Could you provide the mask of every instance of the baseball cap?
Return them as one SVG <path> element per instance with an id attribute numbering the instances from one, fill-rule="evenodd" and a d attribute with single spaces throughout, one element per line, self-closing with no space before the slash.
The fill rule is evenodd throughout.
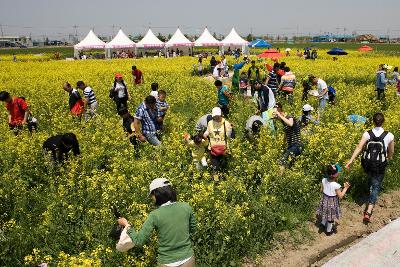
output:
<path id="1" fill-rule="evenodd" d="M 222 114 L 221 108 L 217 107 L 214 107 L 212 110 L 212 117 L 219 116 L 223 115 Z"/>
<path id="2" fill-rule="evenodd" d="M 149 189 L 149 193 L 150 195 L 152 191 L 159 188 L 171 185 L 171 183 L 165 178 L 155 178 L 150 184 Z"/>
<path id="3" fill-rule="evenodd" d="M 122 78 L 123 77 L 122 74 L 118 73 L 116 73 L 115 76 L 115 78 Z"/>
<path id="4" fill-rule="evenodd" d="M 307 104 L 306 103 L 303 107 L 303 111 L 311 111 L 315 109 L 311 106 L 312 105 Z"/>

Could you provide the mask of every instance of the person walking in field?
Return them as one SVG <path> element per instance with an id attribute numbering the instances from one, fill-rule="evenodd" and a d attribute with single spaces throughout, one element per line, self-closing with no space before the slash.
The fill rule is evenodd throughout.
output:
<path id="1" fill-rule="evenodd" d="M 120 73 L 116 73 L 115 76 L 114 82 L 112 88 L 111 88 L 109 97 L 113 100 L 114 100 L 116 104 L 117 112 L 120 110 L 129 108 L 127 103 L 131 98 L 129 91 L 125 82 L 123 79 L 123 77 Z"/>
<path id="2" fill-rule="evenodd" d="M 135 246 L 142 246 L 149 242 L 154 231 L 156 232 L 158 243 L 158 267 L 195 267 L 195 257 L 193 248 L 190 237 L 196 232 L 196 220 L 192 209 L 189 204 L 177 201 L 177 194 L 175 189 L 167 179 L 163 178 L 156 178 L 150 184 L 149 189 L 151 198 L 157 207 L 157 209 L 151 211 L 139 231 L 136 231 L 129 223 L 126 218 L 122 217 L 118 219 L 118 224 L 127 229 L 127 233 Z"/>
<path id="3" fill-rule="evenodd" d="M 377 98 L 378 100 L 382 100 L 385 98 L 385 94 L 386 86 L 388 82 L 388 80 L 386 76 L 386 68 L 384 64 L 380 64 L 378 70 L 376 74 L 376 84 Z"/>
<path id="4" fill-rule="evenodd" d="M 90 116 L 90 118 L 92 118 L 96 116 L 96 111 L 98 107 L 98 103 L 95 95 L 94 92 L 91 87 L 87 86 L 86 85 L 83 81 L 78 81 L 77 84 L 77 88 L 83 90 L 84 99 L 83 100 L 85 104 L 85 120 L 88 121 Z"/>
<path id="5" fill-rule="evenodd" d="M 340 219 L 341 216 L 340 201 L 344 196 L 349 188 L 350 188 L 350 184 L 347 182 L 344 183 L 344 188 L 338 183 L 337 182 L 339 176 L 342 171 L 341 167 L 337 164 L 335 165 L 328 165 L 325 170 L 325 176 L 322 180 L 321 189 L 322 196 L 317 211 L 317 216 L 321 219 L 320 223 L 323 228 L 324 227 L 326 235 L 331 235 L 333 232 L 334 221 Z"/>
<path id="6" fill-rule="evenodd" d="M 157 132 L 157 115 L 158 113 L 156 103 L 157 105 L 156 98 L 152 96 L 147 96 L 142 104 L 138 107 L 134 116 L 135 120 L 134 121 L 134 125 L 135 131 L 139 140 L 139 141 L 143 142 L 147 141 L 151 144 L 155 146 L 162 145 L 156 134 Z"/>
<path id="7" fill-rule="evenodd" d="M 351 158 L 345 167 L 349 169 L 351 165 L 360 153 L 362 153 L 361 164 L 368 177 L 368 186 L 370 191 L 365 213 L 364 214 L 363 221 L 367 223 L 371 221 L 372 212 L 378 196 L 384 178 L 387 162 L 393 158 L 395 145 L 394 142 L 394 135 L 382 128 L 385 119 L 383 113 L 375 113 L 373 117 L 373 121 L 375 128 L 364 133 L 359 143 L 355 149 Z"/>
<path id="8" fill-rule="evenodd" d="M 400 96 L 400 76 L 399 72 L 398 67 L 395 67 L 393 71 L 392 76 L 391 84 L 392 84 L 396 87 L 397 91 L 397 96 Z"/>
<path id="9" fill-rule="evenodd" d="M 8 112 L 8 119 L 9 129 L 14 131 L 16 135 L 20 132 L 19 131 L 23 129 L 23 126 L 27 124 L 28 120 L 29 113 L 29 109 L 27 104 L 23 98 L 17 97 L 13 97 L 6 91 L 1 91 L 0 94 L 0 101 L 5 102 L 6 105 L 5 105 Z"/>
<path id="10" fill-rule="evenodd" d="M 205 154 L 208 143 L 209 143 L 207 139 L 204 139 L 202 134 L 196 134 L 191 141 L 190 136 L 189 134 L 185 134 L 184 137 L 184 144 L 191 148 L 192 150 L 192 154 L 193 162 L 195 165 L 197 170 L 202 170 L 202 169 L 207 167 L 208 166 Z"/>
<path id="11" fill-rule="evenodd" d="M 66 160 L 68 160 L 68 155 L 69 151 L 73 151 L 74 156 L 80 155 L 79 143 L 74 133 L 64 133 L 66 134 L 61 134 L 53 136 L 49 138 L 44 142 L 42 147 L 45 154 L 50 153 L 54 162 L 62 163 Z"/>
<path id="12" fill-rule="evenodd" d="M 132 69 L 133 83 L 135 85 L 139 85 L 143 83 L 144 83 L 144 77 L 142 71 L 141 71 L 134 65 L 133 67 L 132 65 Z"/>
<path id="13" fill-rule="evenodd" d="M 209 148 L 211 160 L 211 167 L 213 172 L 214 180 L 219 182 L 219 177 L 221 172 L 227 167 L 228 143 L 228 138 L 231 138 L 232 132 L 232 125 L 227 120 L 222 117 L 222 113 L 221 108 L 215 107 L 212 111 L 212 120 L 208 122 L 208 126 L 206 131 L 202 136 L 209 139 Z"/>
<path id="14" fill-rule="evenodd" d="M 229 92 L 229 88 L 225 85 L 223 85 L 222 81 L 218 80 L 217 79 L 214 83 L 215 87 L 217 88 L 217 92 L 218 104 L 222 111 L 223 116 L 226 118 L 228 118 L 229 114 L 229 105 L 232 98 L 232 97 Z"/>
<path id="15" fill-rule="evenodd" d="M 271 89 L 275 96 L 277 95 L 279 84 L 278 85 L 277 73 L 276 73 L 279 69 L 280 66 L 279 63 L 274 63 L 273 69 L 270 71 L 267 77 L 265 84 Z"/>
<path id="16" fill-rule="evenodd" d="M 315 96 L 319 98 L 319 110 L 322 112 L 325 108 L 329 100 L 328 87 L 325 81 L 312 75 L 310 75 L 309 80 L 312 84 L 312 85 L 317 86 L 318 93 L 319 94 Z"/>
<path id="17" fill-rule="evenodd" d="M 69 95 L 69 107 L 71 114 L 78 117 L 80 121 L 81 116 L 84 112 L 84 103 L 81 96 L 78 91 L 74 88 L 67 82 L 65 82 L 63 86 L 63 88 Z"/>
<path id="18" fill-rule="evenodd" d="M 255 60 L 251 61 L 251 66 L 249 67 L 247 75 L 248 75 L 248 79 L 251 87 L 252 96 L 254 94 L 254 90 L 255 82 L 256 81 L 260 79 L 260 71 L 258 66 L 256 66 L 256 62 L 254 61 Z"/>
<path id="19" fill-rule="evenodd" d="M 166 114 L 170 106 L 169 105 L 166 101 L 167 94 L 165 90 L 159 90 L 158 93 L 158 97 L 156 107 L 157 105 L 157 130 L 161 131 L 162 133 L 165 132 L 165 128 L 164 121 Z"/>
<path id="20" fill-rule="evenodd" d="M 287 144 L 287 148 L 282 157 L 280 161 L 280 170 L 282 175 L 285 169 L 286 168 L 290 168 L 294 164 L 295 158 L 301 154 L 303 150 L 304 146 L 301 140 L 301 136 L 300 129 L 301 131 L 300 123 L 293 116 L 285 114 L 280 103 L 276 103 L 274 112 L 273 113 L 274 118 L 280 120 L 284 127 L 285 136 L 285 140 Z"/>
<path id="21" fill-rule="evenodd" d="M 285 74 L 281 77 L 281 82 L 279 86 L 280 91 L 281 91 L 284 98 L 287 99 L 288 103 L 291 105 L 293 104 L 294 100 L 293 98 L 295 86 L 296 86 L 296 78 L 293 72 L 291 72 L 289 67 L 285 66 L 287 67 L 284 67 Z"/>

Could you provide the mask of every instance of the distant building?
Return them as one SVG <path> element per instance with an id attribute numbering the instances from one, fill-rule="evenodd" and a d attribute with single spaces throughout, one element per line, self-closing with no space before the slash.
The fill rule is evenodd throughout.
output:
<path id="1" fill-rule="evenodd" d="M 322 35 L 314 36 L 312 38 L 312 42 L 348 42 L 355 41 L 355 36 L 351 35 L 343 35 L 345 34 L 340 35 L 328 34 L 324 34 L 326 35 Z"/>
<path id="2" fill-rule="evenodd" d="M 32 42 L 30 37 L 22 36 L 0 36 L 0 47 L 11 47 L 32 46 Z"/>

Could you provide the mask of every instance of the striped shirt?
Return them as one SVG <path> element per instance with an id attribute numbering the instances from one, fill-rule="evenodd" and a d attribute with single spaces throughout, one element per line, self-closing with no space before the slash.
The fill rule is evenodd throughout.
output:
<path id="1" fill-rule="evenodd" d="M 96 102 L 97 102 L 96 97 L 92 89 L 93 88 L 87 87 L 86 87 L 83 92 L 84 96 L 88 101 L 88 105 L 90 105 Z"/>
<path id="2" fill-rule="evenodd" d="M 269 72 L 268 76 L 269 80 L 267 85 L 274 93 L 276 92 L 278 88 L 278 84 L 277 75 L 273 69 L 271 72 Z"/>
<path id="3" fill-rule="evenodd" d="M 167 108 L 167 109 L 169 108 L 169 104 L 167 102 L 163 101 L 164 102 L 157 100 L 156 107 L 157 105 L 157 113 L 158 111 L 157 116 L 159 117 L 163 117 L 165 116 L 167 111 L 166 109 L 162 110 L 159 109 L 162 108 Z"/>
<path id="4" fill-rule="evenodd" d="M 284 125 L 284 131 L 286 135 L 286 137 L 288 148 L 289 148 L 295 144 L 297 144 L 301 145 L 303 143 L 301 142 L 300 129 L 301 129 L 300 124 L 296 119 L 289 115 L 285 117 L 288 119 L 292 118 L 293 120 L 293 124 L 292 126 L 286 125 L 282 120 L 282 122 Z"/>
<path id="5" fill-rule="evenodd" d="M 137 108 L 134 118 L 135 118 L 141 121 L 142 129 L 142 133 L 145 134 L 155 134 L 156 132 L 156 121 L 157 111 L 154 111 L 147 107 L 146 106 L 144 102 Z"/>

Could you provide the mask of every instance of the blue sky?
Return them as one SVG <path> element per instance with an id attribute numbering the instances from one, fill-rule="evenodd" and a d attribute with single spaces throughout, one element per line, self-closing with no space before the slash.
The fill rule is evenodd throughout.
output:
<path id="1" fill-rule="evenodd" d="M 90 28 L 94 28 L 96 33 L 103 35 L 112 35 L 121 27 L 128 34 L 144 33 L 150 25 L 154 32 L 171 33 L 179 26 L 184 33 L 193 34 L 200 34 L 206 25 L 212 31 L 225 36 L 233 25 L 241 35 L 245 35 L 251 32 L 255 34 L 283 34 L 287 35 L 331 32 L 336 33 L 363 33 L 367 32 L 378 35 L 400 36 L 400 20 L 398 19 L 400 10 L 400 0 L 304 0 L 264 1 L 260 0 L 244 1 L 215 1 L 209 0 L 193 1 L 171 0 L 166 1 L 160 0 L 141 1 L 131 0 L 108 1 L 104 0 L 69 0 L 65 1 L 57 0 L 0 0 L 0 25 L 5 35 L 19 34 L 37 36 L 48 35 L 55 38 L 65 36 L 76 31 L 81 36 L 85 35 Z M 73 29 L 74 24 L 79 27 Z"/>

